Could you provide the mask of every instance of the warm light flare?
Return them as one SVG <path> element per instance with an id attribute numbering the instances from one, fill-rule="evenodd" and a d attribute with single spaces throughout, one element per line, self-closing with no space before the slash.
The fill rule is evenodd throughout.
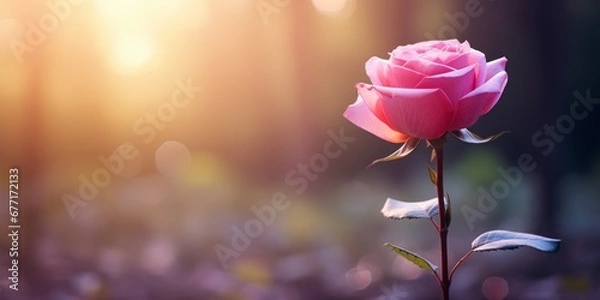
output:
<path id="1" fill-rule="evenodd" d="M 18 20 L 12 19 L 0 19 L 0 42 L 7 43 L 11 40 L 17 38 L 23 34 L 23 28 L 22 24 Z"/>
<path id="2" fill-rule="evenodd" d="M 122 0 L 120 1 L 95 1 L 96 9 L 101 17 L 106 23 L 110 27 L 117 30 L 146 30 L 155 26 L 161 26 L 160 18 L 170 16 L 178 12 L 181 8 L 181 0 L 155 0 L 151 1 L 133 0 Z"/>
<path id="3" fill-rule="evenodd" d="M 316 9 L 323 14 L 330 15 L 334 15 L 346 17 L 350 15 L 354 11 L 356 4 L 356 0 L 311 0 Z"/>
<path id="4" fill-rule="evenodd" d="M 154 49 L 154 44 L 149 38 L 142 36 L 126 36 L 117 41 L 114 47 L 113 56 L 116 69 L 123 71 L 130 71 L 141 67 L 150 61 L 153 55 Z"/>

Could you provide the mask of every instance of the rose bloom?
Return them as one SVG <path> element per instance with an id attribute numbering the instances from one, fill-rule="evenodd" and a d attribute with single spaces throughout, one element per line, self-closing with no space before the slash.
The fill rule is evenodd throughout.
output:
<path id="1" fill-rule="evenodd" d="M 498 101 L 508 81 L 508 76 L 505 70 L 507 59 L 504 57 L 488 62 L 482 52 L 471 48 L 468 42 L 461 43 L 454 39 L 443 41 L 429 41 L 398 47 L 392 52 L 387 60 L 376 57 L 369 59 L 366 64 L 366 72 L 372 84 L 360 83 L 356 85 L 359 96 L 355 103 L 348 107 L 343 115 L 351 122 L 381 138 L 394 143 L 403 143 L 410 137 L 432 140 L 443 136 L 446 132 L 458 130 L 471 126 L 484 114 L 488 113 Z"/>

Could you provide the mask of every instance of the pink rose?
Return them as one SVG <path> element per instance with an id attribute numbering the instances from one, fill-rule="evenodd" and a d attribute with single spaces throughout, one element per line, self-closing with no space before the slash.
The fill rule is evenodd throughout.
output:
<path id="1" fill-rule="evenodd" d="M 488 62 L 482 52 L 471 48 L 468 42 L 460 43 L 456 39 L 443 41 L 429 41 L 398 47 L 391 54 L 390 59 L 386 60 L 376 57 L 369 59 L 366 64 L 366 72 L 372 84 L 359 83 L 356 87 L 359 95 L 355 103 L 349 106 L 344 113 L 345 117 L 356 125 L 390 142 L 403 143 L 410 137 L 425 139 L 439 138 L 447 132 L 466 128 L 474 124 L 480 116 L 489 112 L 498 101 L 508 81 L 508 76 L 505 70 L 507 59 L 504 57 Z"/>

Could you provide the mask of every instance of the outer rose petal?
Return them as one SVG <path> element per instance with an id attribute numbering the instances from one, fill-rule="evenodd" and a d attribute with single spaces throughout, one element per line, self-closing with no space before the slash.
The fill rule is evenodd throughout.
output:
<path id="1" fill-rule="evenodd" d="M 471 49 L 469 56 L 469 63 L 476 65 L 475 71 L 476 81 L 476 85 L 477 87 L 481 85 L 486 81 L 487 65 L 485 54 L 475 49 Z"/>
<path id="2" fill-rule="evenodd" d="M 453 120 L 449 130 L 456 130 L 468 127 L 474 124 L 480 116 L 490 111 L 497 102 L 501 95 L 507 83 L 508 77 L 506 72 L 503 71 L 499 73 L 486 83 L 467 95 L 458 102 L 458 108 L 455 119 Z"/>
<path id="3" fill-rule="evenodd" d="M 415 88 L 430 88 L 434 89 L 438 88 L 444 91 L 449 100 L 453 103 L 458 102 L 464 96 L 470 92 L 475 88 L 475 64 L 462 69 L 450 72 L 424 78 Z"/>
<path id="4" fill-rule="evenodd" d="M 451 121 L 454 119 L 455 111 L 454 107 L 441 89 L 417 89 L 395 88 L 358 84 L 357 88 L 361 96 L 364 94 L 371 95 L 374 90 L 380 95 L 377 101 L 381 108 L 388 126 L 396 131 L 404 133 L 412 137 L 424 139 L 434 139 L 440 137 L 447 131 Z"/>
<path id="5" fill-rule="evenodd" d="M 362 88 L 368 84 L 360 83 L 356 85 L 359 96 L 364 102 L 367 107 L 372 113 L 377 118 L 389 126 L 389 123 L 386 116 L 384 112 L 383 106 L 380 100 L 381 99 L 381 95 L 377 90 L 373 89 L 368 89 Z"/>
<path id="6" fill-rule="evenodd" d="M 398 65 L 391 64 L 388 60 L 384 60 L 377 57 L 373 57 L 366 62 L 366 72 L 373 84 L 394 87 L 404 87 L 408 88 L 413 87 L 425 77 L 425 75 Z"/>
<path id="7" fill-rule="evenodd" d="M 487 72 L 485 81 L 489 80 L 497 74 L 503 71 L 505 71 L 507 60 L 505 57 L 503 57 L 487 63 Z"/>
<path id="8" fill-rule="evenodd" d="M 344 117 L 359 127 L 387 141 L 394 143 L 404 143 L 409 137 L 399 132 L 393 130 L 374 115 L 360 96 L 358 96 L 356 102 L 348 107 L 344 113 Z"/>
<path id="9" fill-rule="evenodd" d="M 482 114 L 487 114 L 495 105 L 498 101 L 504 90 L 507 84 L 508 80 L 508 75 L 505 71 L 501 71 L 501 72 L 492 77 L 490 80 L 485 83 L 480 87 L 485 87 L 485 90 L 488 90 L 493 96 L 486 99 L 486 103 L 483 109 Z M 496 91 L 495 95 L 493 91 Z"/>
<path id="10" fill-rule="evenodd" d="M 387 85 L 386 75 L 388 66 L 386 61 L 380 58 L 376 57 L 372 57 L 366 62 L 365 67 L 366 73 L 369 78 L 373 84 L 378 85 Z"/>
<path id="11" fill-rule="evenodd" d="M 480 116 L 483 109 L 486 104 L 486 97 L 491 97 L 491 95 L 486 93 L 482 93 L 466 97 L 459 101 L 457 105 L 457 112 L 455 118 L 450 126 L 449 131 L 457 130 L 469 127 L 477 122 Z"/>

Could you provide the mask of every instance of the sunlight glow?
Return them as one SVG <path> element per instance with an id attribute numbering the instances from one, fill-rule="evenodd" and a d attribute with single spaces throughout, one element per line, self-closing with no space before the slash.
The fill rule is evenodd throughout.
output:
<path id="1" fill-rule="evenodd" d="M 311 0 L 316 9 L 323 14 L 330 15 L 337 15 L 345 17 L 349 16 L 354 11 L 356 4 L 356 0 Z"/>
<path id="2" fill-rule="evenodd" d="M 213 20 L 213 14 L 212 7 L 205 1 L 187 1 L 185 7 L 178 12 L 177 17 L 173 21 L 177 23 L 180 27 L 187 28 L 194 30 L 198 30 L 206 28 Z M 232 6 L 230 2 L 228 6 Z M 224 5 L 226 3 L 221 3 Z"/>
<path id="3" fill-rule="evenodd" d="M 133 70 L 141 67 L 150 61 L 154 52 L 154 44 L 149 38 L 137 35 L 139 36 L 127 36 L 123 37 L 116 42 L 113 52 L 113 56 L 116 68 L 123 71 Z"/>
<path id="4" fill-rule="evenodd" d="M 181 8 L 181 0 L 155 0 L 151 1 L 135 0 L 122 0 L 120 1 L 95 1 L 96 8 L 102 18 L 108 26 L 116 30 L 126 30 L 130 31 L 135 30 L 139 31 L 161 25 L 160 17 L 168 17 L 178 12 Z"/>
<path id="5" fill-rule="evenodd" d="M 23 26 L 18 20 L 12 19 L 0 19 L 0 42 L 7 43 L 12 39 L 16 39 L 23 34 Z"/>

